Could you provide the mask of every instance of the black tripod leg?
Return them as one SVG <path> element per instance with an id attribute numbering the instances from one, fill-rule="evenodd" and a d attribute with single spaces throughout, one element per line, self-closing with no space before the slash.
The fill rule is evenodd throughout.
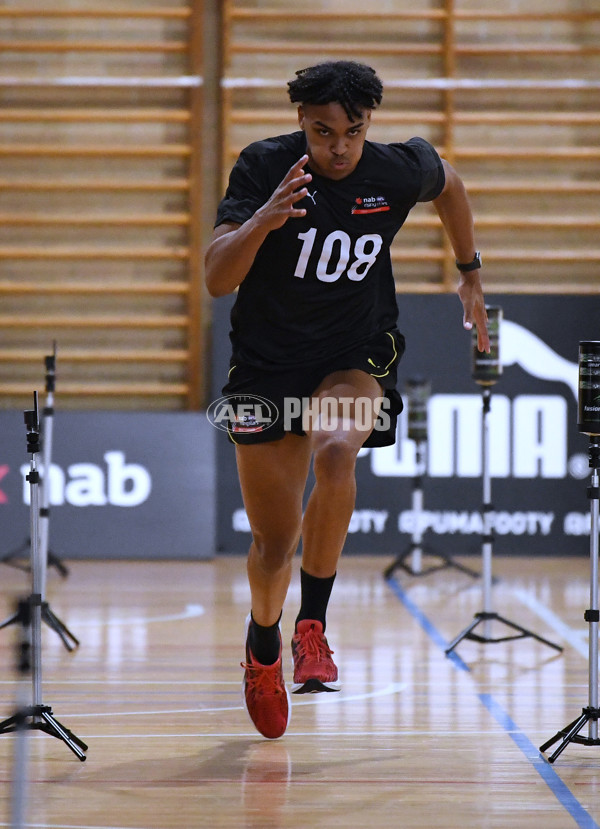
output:
<path id="1" fill-rule="evenodd" d="M 452 567 L 468 575 L 473 578 L 479 578 L 480 574 L 465 565 L 455 561 L 449 556 L 443 553 L 435 552 L 425 545 L 417 545 L 413 543 L 405 552 L 400 554 L 383 572 L 384 577 L 387 581 L 392 577 L 397 568 L 401 568 L 411 575 L 415 576 L 420 575 L 426 575 L 448 567 Z M 432 558 L 439 559 L 440 563 L 434 564 L 417 572 L 404 562 L 414 553 L 416 549 L 421 549 L 423 556 L 428 556 Z"/>
<path id="2" fill-rule="evenodd" d="M 67 650 L 71 651 L 78 647 L 80 642 L 64 624 L 53 612 L 45 601 L 42 605 L 42 618 L 57 634 L 61 639 Z"/>
<path id="3" fill-rule="evenodd" d="M 478 578 L 481 574 L 456 561 L 451 557 L 445 554 L 432 551 L 425 547 L 422 547 L 423 554 L 439 559 L 440 563 L 431 565 L 431 566 L 423 570 L 421 574 L 432 573 L 450 566 L 468 575 L 473 578 Z"/>
<path id="4" fill-rule="evenodd" d="M 14 732 L 17 728 L 22 727 L 33 730 L 38 729 L 43 731 L 64 741 L 81 759 L 85 761 L 85 756 L 82 756 L 82 752 L 88 749 L 87 744 L 58 722 L 53 716 L 51 710 L 47 707 L 41 707 L 29 708 L 10 717 L 0 723 L 0 734 Z M 30 722 L 26 722 L 28 717 L 32 718 Z M 38 718 L 43 719 L 41 723 Z"/>
<path id="5" fill-rule="evenodd" d="M 582 718 L 581 716 L 576 719 L 570 723 L 563 729 L 559 730 L 555 735 L 542 745 L 539 748 L 540 752 L 544 752 L 561 738 L 565 736 L 575 725 L 579 723 Z"/>
<path id="6" fill-rule="evenodd" d="M 17 569 L 27 572 L 29 571 L 29 565 L 25 564 L 20 564 L 13 560 L 19 559 L 27 554 L 30 546 L 30 540 L 28 539 L 22 546 L 6 554 L 0 559 L 0 563 L 4 563 Z"/>
<path id="7" fill-rule="evenodd" d="M 567 746 L 576 736 L 583 726 L 587 723 L 590 718 L 589 714 L 584 711 L 580 717 L 571 723 L 564 729 L 560 731 L 552 738 L 540 747 L 540 752 L 544 751 L 563 736 L 563 741 L 548 759 L 548 763 L 553 763 Z"/>
<path id="8" fill-rule="evenodd" d="M 44 721 L 45 726 L 41 726 L 42 730 L 62 740 L 82 762 L 86 760 L 86 756 L 84 752 L 88 749 L 88 746 L 68 729 L 63 726 L 53 717 L 49 711 L 42 710 L 40 714 Z"/>
<path id="9" fill-rule="evenodd" d="M 46 622 L 57 634 L 61 639 L 67 650 L 71 651 L 78 647 L 80 642 L 64 624 L 53 612 L 45 601 L 42 605 L 42 620 Z M 18 613 L 13 615 L 4 620 L 0 625 L 1 629 L 19 621 Z"/>
<path id="10" fill-rule="evenodd" d="M 408 568 L 405 564 L 405 559 L 413 553 L 416 548 L 416 544 L 411 544 L 405 552 L 398 555 L 394 561 L 385 569 L 383 574 L 385 579 L 388 580 L 392 577 L 397 568 L 401 568 L 414 575 L 413 571 Z"/>
<path id="11" fill-rule="evenodd" d="M 468 575 L 474 578 L 479 578 L 481 574 L 474 570 L 460 563 L 455 561 L 449 557 L 442 556 L 446 562 L 447 566 L 451 566 Z"/>
<path id="12" fill-rule="evenodd" d="M 13 715 L 0 723 L 0 734 L 7 733 L 11 732 L 15 730 L 17 726 L 17 722 L 21 719 L 21 715 Z"/>
<path id="13" fill-rule="evenodd" d="M 399 556 L 384 570 L 383 575 L 386 580 L 388 580 L 392 577 L 395 572 L 397 568 L 402 566 L 402 556 Z"/>
<path id="14" fill-rule="evenodd" d="M 69 574 L 69 570 L 55 554 L 50 551 L 48 553 L 48 564 L 54 566 L 58 571 L 63 578 L 66 578 Z"/>
<path id="15" fill-rule="evenodd" d="M 446 656 L 465 638 L 469 635 L 482 620 L 481 618 L 475 618 L 473 622 L 456 637 L 445 650 Z"/>
<path id="16" fill-rule="evenodd" d="M 15 623 L 19 621 L 19 615 L 17 614 L 13 614 L 13 615 L 9 617 L 1 623 L 0 624 L 0 629 L 6 627 L 11 624 Z"/>
<path id="17" fill-rule="evenodd" d="M 50 609 L 46 603 L 42 603 L 42 618 L 57 634 L 61 639 L 67 650 L 72 651 L 79 646 L 80 642 L 64 624 L 55 615 Z M 19 621 L 18 614 L 14 614 L 4 620 L 0 625 L 1 629 Z"/>
<path id="18" fill-rule="evenodd" d="M 87 758 L 84 752 L 88 749 L 87 744 L 58 722 L 52 715 L 51 709 L 46 706 L 35 706 L 21 711 L 0 723 L 0 734 L 14 732 L 21 727 L 30 730 L 40 730 L 63 741 L 82 762 Z"/>
<path id="19" fill-rule="evenodd" d="M 515 623 L 501 616 L 496 615 L 496 619 L 499 621 L 523 634 L 524 636 L 533 638 L 538 641 L 560 652 L 564 651 L 562 647 Z"/>

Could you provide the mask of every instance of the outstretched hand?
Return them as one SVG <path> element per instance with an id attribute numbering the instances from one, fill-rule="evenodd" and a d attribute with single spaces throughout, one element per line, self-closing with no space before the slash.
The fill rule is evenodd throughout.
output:
<path id="1" fill-rule="evenodd" d="M 292 166 L 282 181 L 275 190 L 269 199 L 255 214 L 271 231 L 282 227 L 289 218 L 299 218 L 306 215 L 306 209 L 296 208 L 295 204 L 307 196 L 308 192 L 306 185 L 311 181 L 312 177 L 310 173 L 305 173 L 303 168 L 308 160 L 308 155 L 305 154 Z"/>
<path id="2" fill-rule="evenodd" d="M 471 330 L 474 324 L 476 324 L 478 351 L 490 353 L 490 343 L 487 325 L 488 320 L 485 306 L 485 302 L 479 276 L 471 274 L 467 276 L 462 273 L 458 289 L 458 294 L 463 306 L 464 313 L 463 320 L 463 325 L 466 330 Z"/>

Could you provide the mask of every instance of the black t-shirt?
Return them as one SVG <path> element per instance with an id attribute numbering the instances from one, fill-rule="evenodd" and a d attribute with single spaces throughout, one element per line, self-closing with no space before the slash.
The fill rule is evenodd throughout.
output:
<path id="1" fill-rule="evenodd" d="M 314 176 L 308 186 L 309 195 L 295 205 L 307 209 L 306 217 L 289 219 L 281 228 L 270 232 L 258 251 L 250 271 L 240 285 L 231 316 L 231 336 L 234 360 L 269 369 L 284 368 L 326 361 L 330 356 L 342 354 L 395 326 L 398 314 L 390 254 L 392 240 L 415 203 L 435 199 L 442 191 L 445 180 L 441 159 L 433 147 L 422 138 L 413 138 L 405 143 L 382 144 L 366 141 L 360 161 L 352 174 L 338 181 L 315 174 L 308 163 L 304 168 Z M 252 143 L 242 152 L 231 173 L 227 191 L 218 208 L 216 224 L 229 223 L 243 224 L 266 202 L 292 166 L 306 151 L 305 134 L 301 131 Z"/>

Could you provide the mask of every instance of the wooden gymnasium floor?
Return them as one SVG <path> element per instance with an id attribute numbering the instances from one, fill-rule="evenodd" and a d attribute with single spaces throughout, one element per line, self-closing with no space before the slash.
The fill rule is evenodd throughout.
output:
<path id="1" fill-rule="evenodd" d="M 50 705 L 56 719 L 88 743 L 87 762 L 80 762 L 60 740 L 36 730 L 28 733 L 27 827 L 160 829 L 206 827 L 298 828 L 543 829 L 591 828 L 600 825 L 600 746 L 569 745 L 553 766 L 540 757 L 538 747 L 580 714 L 589 701 L 586 609 L 589 604 L 589 559 L 494 559 L 493 610 L 565 647 L 562 655 L 530 638 L 499 644 L 462 641 L 451 659 L 443 650 L 482 610 L 481 581 L 450 568 L 418 578 L 399 570 L 390 584 L 381 575 L 390 558 L 344 557 L 330 608 L 328 635 L 344 680 L 341 694 L 294 697 L 292 722 L 284 739 L 266 742 L 252 728 L 240 703 L 242 633 L 249 602 L 242 556 L 195 563 L 74 562 L 67 580 L 49 570 L 47 598 L 53 611 L 81 641 L 80 648 L 69 654 L 53 631 L 43 625 L 43 704 Z M 14 712 L 17 689 L 13 667 L 16 627 L 0 630 L 0 714 L 3 720 Z M 14 734 L 0 735 L 1 826 L 9 826 Z M 0 606 L 6 619 L 12 611 L 14 597 L 29 593 L 28 575 L 2 564 Z M 284 615 L 283 635 L 288 642 L 299 597 L 296 577 Z"/>

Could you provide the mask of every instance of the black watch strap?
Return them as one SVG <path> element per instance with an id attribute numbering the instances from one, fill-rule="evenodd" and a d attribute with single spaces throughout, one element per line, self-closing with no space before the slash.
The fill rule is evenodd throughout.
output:
<path id="1" fill-rule="evenodd" d="M 468 263 L 461 263 L 456 259 L 456 266 L 460 272 L 469 272 L 481 268 L 482 264 L 480 251 L 476 251 L 475 255 L 472 261 Z"/>

